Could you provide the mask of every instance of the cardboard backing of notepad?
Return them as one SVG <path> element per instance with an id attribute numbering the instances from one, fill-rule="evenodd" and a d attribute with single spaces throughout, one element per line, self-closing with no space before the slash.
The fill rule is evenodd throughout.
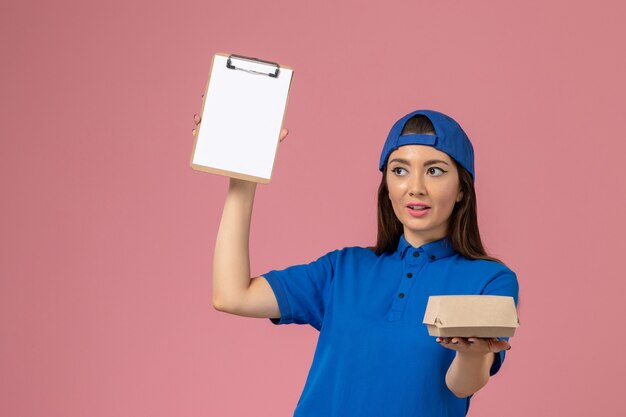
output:
<path id="1" fill-rule="evenodd" d="M 512 337 L 519 324 L 515 303 L 513 297 L 489 295 L 450 295 L 448 296 L 430 296 L 428 302 L 423 321 L 427 325 L 429 336 L 452 337 Z"/>

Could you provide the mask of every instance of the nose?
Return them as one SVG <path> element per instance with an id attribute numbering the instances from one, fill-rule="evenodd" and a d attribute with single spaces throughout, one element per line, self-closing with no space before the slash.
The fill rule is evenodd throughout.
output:
<path id="1" fill-rule="evenodd" d="M 426 191 L 425 182 L 423 177 L 419 175 L 414 175 L 409 182 L 409 194 L 412 195 L 425 195 Z"/>

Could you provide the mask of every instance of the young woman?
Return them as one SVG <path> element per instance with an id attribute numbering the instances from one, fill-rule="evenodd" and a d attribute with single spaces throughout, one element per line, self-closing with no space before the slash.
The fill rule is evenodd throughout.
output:
<path id="1" fill-rule="evenodd" d="M 295 417 L 321 416 L 340 417 L 466 416 L 472 396 L 498 371 L 510 346 L 507 339 L 467 338 L 432 338 L 422 322 L 429 295 L 482 294 L 511 296 L 518 303 L 518 285 L 516 274 L 499 260 L 486 255 L 479 235 L 474 184 L 474 148 L 462 128 L 450 116 L 431 110 L 419 110 L 408 114 L 394 124 L 383 147 L 379 165 L 382 177 L 378 193 L 378 238 L 374 247 L 346 247 L 329 252 L 308 264 L 296 265 L 250 278 L 248 239 L 256 183 L 231 179 L 216 243 L 213 274 L 213 303 L 217 310 L 242 316 L 269 318 L 273 324 L 308 324 L 320 331 L 312 365 L 294 413 Z M 280 141 L 286 137 L 287 131 L 283 129 Z"/>

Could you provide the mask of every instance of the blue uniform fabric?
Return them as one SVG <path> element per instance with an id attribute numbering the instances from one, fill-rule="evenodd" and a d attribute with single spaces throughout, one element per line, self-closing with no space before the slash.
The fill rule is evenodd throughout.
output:
<path id="1" fill-rule="evenodd" d="M 370 249 L 357 246 L 334 250 L 307 264 L 296 265 L 263 274 L 275 293 L 281 313 L 280 319 L 270 319 L 273 324 L 309 324 L 320 332 L 312 364 L 293 417 L 409 417 L 466 416 L 471 397 L 457 398 L 446 386 L 445 375 L 456 353 L 438 344 L 422 322 L 429 295 L 485 294 L 511 296 L 518 304 L 518 281 L 515 273 L 505 265 L 492 261 L 467 259 L 454 250 L 448 237 L 416 247 L 411 246 L 401 234 L 396 252 L 378 256 Z M 505 351 L 497 353 L 489 375 L 497 373 L 505 357 Z"/>

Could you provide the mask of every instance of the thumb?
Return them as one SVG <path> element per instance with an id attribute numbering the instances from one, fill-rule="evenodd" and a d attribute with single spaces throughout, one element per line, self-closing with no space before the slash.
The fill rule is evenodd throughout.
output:
<path id="1" fill-rule="evenodd" d="M 280 138 L 280 142 L 281 142 L 285 139 L 289 132 L 289 130 L 285 128 L 284 127 L 281 131 Z"/>
<path id="2" fill-rule="evenodd" d="M 490 351 L 495 352 L 499 352 L 503 350 L 509 350 L 512 346 L 505 340 L 494 339 L 489 343 L 490 347 Z"/>

